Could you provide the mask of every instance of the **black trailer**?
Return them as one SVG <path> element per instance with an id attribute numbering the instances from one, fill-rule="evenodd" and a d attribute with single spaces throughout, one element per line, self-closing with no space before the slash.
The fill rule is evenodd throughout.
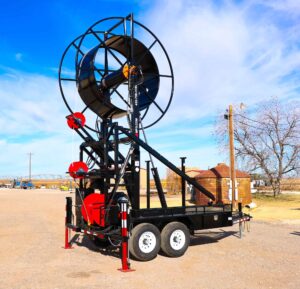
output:
<path id="1" fill-rule="evenodd" d="M 167 52 L 157 37 L 146 27 L 133 19 L 133 14 L 126 17 L 112 17 L 101 20 L 88 28 L 86 32 L 72 41 L 64 53 L 60 64 L 59 75 L 59 83 L 63 99 L 70 113 L 67 117 L 67 124 L 84 140 L 79 149 L 79 160 L 72 163 L 68 172 L 78 183 L 74 199 L 67 197 L 66 214 L 66 239 L 65 248 L 70 248 L 69 237 L 69 229 L 91 235 L 92 239 L 97 243 L 109 242 L 113 245 L 121 247 L 122 257 L 122 270 L 130 270 L 128 250 L 135 259 L 146 261 L 153 259 L 161 249 L 167 256 L 176 257 L 183 255 L 188 248 L 190 237 L 196 230 L 232 226 L 234 221 L 232 205 L 214 205 L 215 196 L 208 191 L 185 173 L 185 158 L 181 158 L 181 169 L 171 163 L 148 144 L 145 130 L 158 122 L 168 110 L 173 96 L 174 86 L 173 70 Z M 182 178 L 182 204 L 177 207 L 169 207 L 167 203 L 156 164 L 157 160 Z M 191 184 L 211 200 L 207 206 L 186 206 L 186 183 Z M 142 151 L 150 157 L 146 162 L 147 172 L 147 208 L 140 207 L 140 176 Z M 84 105 L 80 111 L 73 111 L 67 94 L 74 83 Z M 150 178 L 153 178 L 160 203 L 160 208 L 152 208 L 150 194 Z M 95 126 L 87 125 L 85 114 L 89 111 L 96 115 Z M 169 85 L 169 98 L 159 96 L 160 84 L 166 91 L 166 85 Z M 69 60 L 72 55 L 75 60 L 73 77 L 70 77 L 70 64 Z M 148 34 L 144 39 L 152 39 L 147 44 L 137 39 L 134 35 L 142 35 Z M 151 49 L 156 46 L 160 57 L 155 57 Z M 235 219 L 247 218 L 249 218 L 240 211 Z M 161 72 L 159 61 L 163 57 L 165 61 Z M 119 118 L 128 121 L 125 125 L 115 120 Z M 111 60 L 119 65 L 110 65 Z M 99 62 L 99 55 L 104 58 Z M 128 93 L 122 93 L 121 88 Z M 155 112 L 150 111 L 154 108 Z"/>

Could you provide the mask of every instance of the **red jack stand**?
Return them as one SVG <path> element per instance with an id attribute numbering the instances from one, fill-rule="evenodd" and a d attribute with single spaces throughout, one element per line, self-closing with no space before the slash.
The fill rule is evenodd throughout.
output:
<path id="1" fill-rule="evenodd" d="M 126 198 L 122 198 L 120 202 L 121 206 L 121 224 L 122 246 L 121 250 L 122 262 L 122 268 L 118 269 L 119 271 L 124 272 L 132 272 L 136 270 L 130 268 L 129 252 L 128 245 L 128 234 L 127 221 L 128 205 L 128 201 Z"/>
<path id="2" fill-rule="evenodd" d="M 130 262 L 128 256 L 128 242 L 123 240 L 122 243 L 122 268 L 118 269 L 119 271 L 124 272 L 132 272 L 136 270 L 130 268 Z"/>
<path id="3" fill-rule="evenodd" d="M 62 248 L 67 249 L 73 249 L 73 247 L 72 247 L 70 242 L 69 241 L 69 230 L 70 230 L 66 225 L 65 227 L 65 246 Z"/>

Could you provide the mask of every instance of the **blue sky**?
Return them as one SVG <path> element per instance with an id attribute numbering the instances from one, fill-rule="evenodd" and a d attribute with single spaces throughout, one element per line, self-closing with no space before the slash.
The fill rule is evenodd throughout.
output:
<path id="1" fill-rule="evenodd" d="M 18 5 L 13 1 L 1 1 L 0 20 L 0 165 L 0 176 L 27 175 L 28 152 L 33 152 L 33 174 L 55 173 L 60 174 L 65 172 L 70 162 L 76 159 L 79 140 L 66 126 L 64 117 L 67 113 L 59 93 L 57 78 L 57 70 L 62 53 L 67 45 L 97 20 L 111 16 L 125 16 L 133 11 L 136 19 L 151 29 L 161 40 L 168 52 L 173 65 L 175 77 L 175 90 L 174 99 L 166 116 L 155 126 L 148 130 L 148 141 L 160 152 L 172 161 L 179 164 L 179 156 L 188 156 L 187 165 L 205 169 L 227 160 L 227 155 L 219 152 L 212 136 L 214 122 L 217 116 L 223 113 L 229 104 L 245 103 L 249 109 L 260 101 L 276 96 L 283 101 L 289 101 L 298 98 L 300 55 L 299 45 L 300 33 L 300 2 L 295 0 L 280 1 L 275 0 L 223 1 L 164 0 L 158 1 L 120 1 L 114 0 L 88 1 L 88 6 L 81 1 L 18 1 Z M 159 166 L 163 174 L 165 170 Z"/>

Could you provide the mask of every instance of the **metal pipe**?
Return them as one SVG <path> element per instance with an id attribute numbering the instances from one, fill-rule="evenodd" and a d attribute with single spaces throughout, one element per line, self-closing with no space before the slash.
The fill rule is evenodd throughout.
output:
<path id="1" fill-rule="evenodd" d="M 235 168 L 235 162 L 234 143 L 234 134 L 233 115 L 233 107 L 231 104 L 229 107 L 229 115 L 228 119 L 229 123 L 229 137 L 230 157 L 230 170 L 232 189 L 232 200 L 233 210 L 236 210 L 236 204 L 237 202 L 235 193 L 236 191 L 236 187 Z"/>
<path id="2" fill-rule="evenodd" d="M 83 150 L 80 146 L 80 151 L 79 158 L 80 162 L 83 162 Z M 84 179 L 80 178 L 79 185 L 80 191 L 84 190 L 83 189 L 83 180 Z"/>
<path id="3" fill-rule="evenodd" d="M 66 197 L 66 224 L 72 224 L 72 197 Z"/>
<path id="4" fill-rule="evenodd" d="M 130 64 L 133 65 L 134 59 L 134 47 L 133 43 L 134 35 L 134 25 L 133 14 L 132 12 L 130 16 L 130 20 L 131 36 L 131 47 Z"/>
<path id="5" fill-rule="evenodd" d="M 186 185 L 185 181 L 183 177 L 181 177 L 181 181 L 182 197 L 182 206 L 185 207 L 186 197 Z M 181 160 L 181 169 L 184 174 L 185 174 L 185 163 L 186 157 L 182 157 L 180 158 Z"/>
<path id="6" fill-rule="evenodd" d="M 151 208 L 150 207 L 150 161 L 146 161 L 146 169 L 147 177 L 146 175 L 147 179 L 146 188 L 147 204 L 147 209 Z"/>
<path id="7" fill-rule="evenodd" d="M 160 201 L 162 208 L 167 208 L 167 205 L 164 194 L 161 182 L 157 168 L 156 167 L 151 169 L 155 183 L 157 191 Z"/>

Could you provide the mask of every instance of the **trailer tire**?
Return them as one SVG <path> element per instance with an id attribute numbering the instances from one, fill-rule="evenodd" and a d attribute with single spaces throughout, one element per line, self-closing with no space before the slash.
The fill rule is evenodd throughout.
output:
<path id="1" fill-rule="evenodd" d="M 130 238 L 129 239 L 129 251 L 132 256 L 136 259 L 140 261 L 148 261 L 154 259 L 157 255 L 160 249 L 161 241 L 160 232 L 157 227 L 152 224 L 148 223 L 141 223 L 132 229 Z"/>
<path id="2" fill-rule="evenodd" d="M 166 225 L 163 229 L 161 233 L 161 248 L 162 250 L 167 256 L 172 257 L 179 257 L 183 255 L 186 251 L 189 245 L 190 241 L 190 234 L 188 229 L 186 225 L 180 222 L 171 222 Z"/>

